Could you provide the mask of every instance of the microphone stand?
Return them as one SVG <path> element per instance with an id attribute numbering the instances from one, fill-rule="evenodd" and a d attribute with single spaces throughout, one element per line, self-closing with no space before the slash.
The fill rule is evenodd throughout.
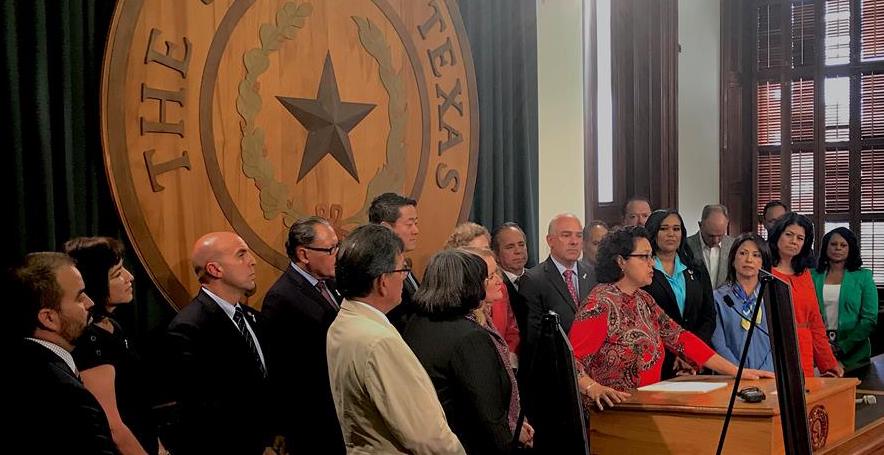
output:
<path id="1" fill-rule="evenodd" d="M 763 295 L 765 287 L 774 276 L 761 268 L 759 271 L 759 287 L 756 300 L 747 335 L 743 348 L 738 368 L 723 425 L 716 453 L 716 455 L 721 455 L 726 437 L 727 432 L 732 415 L 736 397 L 738 391 L 742 373 L 747 359 L 752 337 L 757 324 L 757 320 L 761 305 L 761 299 Z"/>

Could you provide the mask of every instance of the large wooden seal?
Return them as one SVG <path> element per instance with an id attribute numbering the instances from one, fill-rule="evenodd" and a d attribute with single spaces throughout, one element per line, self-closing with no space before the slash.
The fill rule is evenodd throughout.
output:
<path id="1" fill-rule="evenodd" d="M 341 236 L 367 220 L 367 207 L 374 197 L 389 190 L 418 199 L 421 238 L 412 259 L 419 270 L 454 227 L 468 216 L 473 195 L 478 147 L 478 115 L 474 76 L 467 38 L 454 0 L 395 1 L 391 0 L 119 0 L 105 52 L 102 93 L 102 134 L 106 167 L 116 205 L 139 258 L 168 300 L 178 308 L 190 301 L 198 286 L 189 262 L 191 244 L 208 231 L 233 230 L 243 237 L 258 257 L 259 294 L 252 300 L 255 304 L 289 262 L 283 251 L 288 227 L 298 217 L 317 214 L 330 219 Z"/>

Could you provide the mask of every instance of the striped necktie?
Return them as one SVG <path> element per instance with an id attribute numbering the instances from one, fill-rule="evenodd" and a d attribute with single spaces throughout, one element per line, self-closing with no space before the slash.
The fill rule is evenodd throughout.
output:
<path id="1" fill-rule="evenodd" d="M 238 305 L 235 307 L 234 320 L 249 349 L 258 368 L 262 375 L 262 376 L 266 377 L 267 373 L 264 365 L 260 357 L 256 344 L 256 342 L 249 331 L 246 324 L 244 312 L 241 306 Z"/>

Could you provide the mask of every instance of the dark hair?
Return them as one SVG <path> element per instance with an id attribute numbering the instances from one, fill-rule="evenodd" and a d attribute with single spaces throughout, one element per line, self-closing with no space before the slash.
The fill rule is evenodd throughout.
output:
<path id="1" fill-rule="evenodd" d="M 653 252 L 656 255 L 658 251 L 657 238 L 660 228 L 664 220 L 671 215 L 675 215 L 678 219 L 680 224 L 682 233 L 679 245 L 677 251 L 679 257 L 686 267 L 692 268 L 698 264 L 694 263 L 695 259 L 686 242 L 687 234 L 686 227 L 680 214 L 674 209 L 659 209 L 651 213 L 645 224 Z"/>
<path id="2" fill-rule="evenodd" d="M 772 261 L 775 266 L 780 262 L 780 255 L 777 243 L 787 227 L 791 225 L 797 225 L 801 227 L 805 230 L 805 237 L 803 246 L 798 255 L 792 258 L 792 269 L 796 275 L 803 273 L 805 269 L 812 266 L 813 259 L 812 252 L 814 233 L 813 223 L 806 216 L 793 212 L 788 212 L 783 216 L 773 226 L 768 238 L 768 243 L 771 253 Z"/>
<path id="3" fill-rule="evenodd" d="M 728 267 L 727 271 L 726 282 L 732 283 L 736 282 L 736 271 L 734 264 L 739 247 L 744 243 L 748 241 L 753 241 L 760 251 L 762 262 L 762 269 L 766 271 L 770 272 L 772 265 L 770 250 L 765 240 L 760 236 L 754 233 L 748 232 L 740 235 L 735 239 L 728 256 Z"/>
<path id="4" fill-rule="evenodd" d="M 625 217 L 627 213 L 627 209 L 629 205 L 633 202 L 642 201 L 647 203 L 649 207 L 653 207 L 648 197 L 641 196 L 637 196 L 637 195 L 630 198 L 623 204 L 621 209 L 622 211 L 622 216 Z"/>
<path id="5" fill-rule="evenodd" d="M 827 254 L 827 249 L 833 235 L 837 234 L 844 238 L 848 245 L 848 255 L 845 262 L 845 269 L 849 271 L 857 271 L 863 264 L 858 240 L 855 234 L 849 229 L 845 227 L 837 227 L 824 235 L 821 242 L 819 258 L 816 271 L 822 273 L 828 270 L 830 260 Z"/>
<path id="6" fill-rule="evenodd" d="M 287 255 L 292 261 L 296 261 L 296 255 L 297 247 L 302 246 L 309 245 L 314 242 L 316 235 L 315 225 L 320 224 L 324 224 L 331 227 L 330 223 L 324 218 L 317 216 L 311 216 L 309 217 L 301 218 L 296 221 L 290 226 L 287 240 L 285 245 Z"/>
<path id="7" fill-rule="evenodd" d="M 588 223 L 584 228 L 583 237 L 585 242 L 589 240 L 590 234 L 591 229 L 597 226 L 609 230 L 608 224 L 601 220 L 593 220 Z"/>
<path id="8" fill-rule="evenodd" d="M 635 249 L 636 240 L 642 238 L 650 240 L 647 230 L 641 226 L 630 226 L 613 230 L 606 235 L 600 243 L 597 255 L 596 275 L 598 283 L 612 283 L 618 281 L 623 277 L 624 273 L 616 261 L 617 257 L 627 258 Z"/>
<path id="9" fill-rule="evenodd" d="M 426 269 L 422 283 L 414 296 L 414 300 L 420 312 L 433 316 L 450 317 L 464 316 L 474 309 L 478 308 L 485 296 L 484 282 L 487 277 L 487 266 L 485 260 L 477 254 L 462 250 L 454 249 L 447 249 L 432 256 Z"/>
<path id="10" fill-rule="evenodd" d="M 395 193 L 389 192 L 384 193 L 377 197 L 372 201 L 368 211 L 369 218 L 369 222 L 377 224 L 383 222 L 394 223 L 400 218 L 400 207 L 411 205 L 416 207 L 418 201 Z"/>
<path id="11" fill-rule="evenodd" d="M 491 250 L 498 254 L 500 246 L 499 241 L 499 235 L 506 229 L 512 228 L 517 230 L 525 237 L 526 237 L 524 232 L 520 225 L 514 222 L 505 222 L 493 230 L 491 234 L 491 239 L 490 246 Z"/>
<path id="12" fill-rule="evenodd" d="M 109 302 L 109 271 L 123 259 L 125 249 L 122 242 L 114 238 L 108 237 L 79 237 L 67 241 L 64 245 L 64 252 L 73 259 L 83 278 L 87 295 L 93 300 L 94 305 L 91 311 L 97 319 L 108 316 L 107 306 Z"/>
<path id="13" fill-rule="evenodd" d="M 12 335 L 19 338 L 32 336 L 34 332 L 41 325 L 38 321 L 38 313 L 45 308 L 58 310 L 65 291 L 58 282 L 57 273 L 61 267 L 74 265 L 73 260 L 65 254 L 56 252 L 39 252 L 29 254 L 25 257 L 23 263 L 8 272 L 7 280 L 9 285 L 6 289 L 11 290 L 10 301 L 12 325 Z"/>
<path id="14" fill-rule="evenodd" d="M 762 219 L 766 215 L 767 211 L 773 208 L 778 206 L 783 208 L 787 213 L 790 209 L 783 201 L 779 200 L 772 200 L 766 203 L 761 213 Z"/>
<path id="15" fill-rule="evenodd" d="M 401 239 L 389 228 L 376 224 L 367 224 L 355 228 L 341 244 L 335 266 L 336 284 L 340 293 L 346 298 L 350 299 L 368 296 L 374 290 L 375 280 L 383 274 L 396 269 L 396 257 L 404 251 L 404 245 Z"/>

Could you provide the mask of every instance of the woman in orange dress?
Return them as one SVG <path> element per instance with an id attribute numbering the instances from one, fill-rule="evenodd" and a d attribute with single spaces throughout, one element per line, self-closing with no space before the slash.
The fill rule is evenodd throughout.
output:
<path id="1" fill-rule="evenodd" d="M 815 288 L 809 268 L 811 258 L 814 233 L 812 222 L 805 216 L 794 212 L 789 212 L 779 219 L 771 230 L 768 241 L 774 266 L 773 274 L 790 285 L 792 293 L 792 300 L 797 328 L 797 335 L 801 367 L 806 377 L 814 377 L 814 366 L 824 375 L 842 377 L 845 371 L 835 358 L 828 340 L 819 307 Z"/>

